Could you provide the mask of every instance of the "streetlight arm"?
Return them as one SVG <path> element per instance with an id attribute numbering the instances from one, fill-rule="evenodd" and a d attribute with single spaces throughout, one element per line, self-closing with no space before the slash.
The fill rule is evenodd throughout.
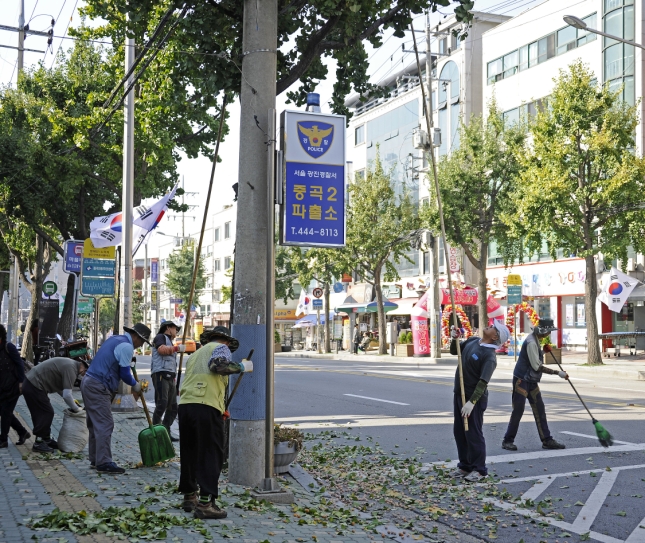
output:
<path id="1" fill-rule="evenodd" d="M 563 18 L 566 23 L 575 28 L 581 29 L 586 31 L 592 33 L 634 46 L 645 50 L 645 45 L 632 41 L 594 29 L 589 27 L 582 21 L 577 18 L 577 17 L 565 15 Z M 579 22 L 578 24 L 572 24 L 572 22 Z"/>

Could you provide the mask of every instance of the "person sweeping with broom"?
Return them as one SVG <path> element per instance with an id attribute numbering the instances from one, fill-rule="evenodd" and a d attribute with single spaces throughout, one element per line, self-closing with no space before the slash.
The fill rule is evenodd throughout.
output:
<path id="1" fill-rule="evenodd" d="M 544 367 L 544 353 L 550 351 L 550 347 L 546 345 L 543 351 L 540 347 L 540 341 L 547 337 L 551 332 L 557 330 L 552 319 L 540 319 L 531 334 L 524 340 L 513 374 L 513 382 L 512 401 L 513 409 L 507 430 L 502 442 L 502 448 L 516 452 L 517 448 L 514 442 L 525 407 L 526 399 L 530 403 L 543 449 L 564 449 L 565 445 L 556 441 L 551 435 L 547 421 L 545 407 L 539 387 L 539 382 L 543 374 L 555 375 L 568 380 L 569 376 L 566 372 Z"/>
<path id="2" fill-rule="evenodd" d="M 204 331 L 200 337 L 202 347 L 188 359 L 184 377 L 180 384 L 179 418 L 180 440 L 180 455 L 181 459 L 179 489 L 184 495 L 182 507 L 187 512 L 193 512 L 195 517 L 201 519 L 225 519 L 228 514 L 214 503 L 218 496 L 218 482 L 224 459 L 224 428 L 225 394 L 228 383 L 228 375 L 253 371 L 253 363 L 247 359 L 239 363 L 233 362 L 230 354 L 239 348 L 239 341 L 231 336 L 227 327 L 219 326 L 211 330 Z"/>

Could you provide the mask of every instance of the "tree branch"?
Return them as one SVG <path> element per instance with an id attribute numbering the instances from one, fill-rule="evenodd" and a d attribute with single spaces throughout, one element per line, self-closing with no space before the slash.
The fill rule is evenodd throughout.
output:
<path id="1" fill-rule="evenodd" d="M 64 256 L 64 251 L 62 247 L 46 232 L 39 226 L 35 225 L 32 225 L 33 230 L 49 244 L 53 248 L 62 256 Z"/>

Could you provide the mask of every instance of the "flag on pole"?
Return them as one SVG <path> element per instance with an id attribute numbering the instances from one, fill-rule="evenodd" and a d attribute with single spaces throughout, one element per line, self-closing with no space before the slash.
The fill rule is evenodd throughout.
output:
<path id="1" fill-rule="evenodd" d="M 134 209 L 133 214 L 134 218 L 133 239 L 133 256 L 145 239 L 148 233 L 158 225 L 167 210 L 168 202 L 174 197 L 177 186 L 175 186 L 172 191 L 150 206 L 141 205 Z M 90 238 L 96 248 L 100 248 L 120 245 L 122 241 L 122 213 L 118 212 L 107 216 L 97 217 L 90 222 Z"/>
<path id="2" fill-rule="evenodd" d="M 296 311 L 296 318 L 301 314 L 308 315 L 310 311 L 311 298 L 309 296 L 306 291 L 306 289 L 302 288 L 299 299 L 298 304 Z"/>
<path id="3" fill-rule="evenodd" d="M 611 311 L 620 312 L 634 288 L 636 287 L 639 281 L 623 273 L 614 267 L 612 267 L 608 278 L 605 282 L 603 290 L 600 296 L 601 301 L 606 304 Z"/>

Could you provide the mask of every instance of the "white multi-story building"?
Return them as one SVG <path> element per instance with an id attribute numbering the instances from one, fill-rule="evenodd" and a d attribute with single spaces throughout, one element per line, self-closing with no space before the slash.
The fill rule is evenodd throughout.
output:
<path id="1" fill-rule="evenodd" d="M 554 77 L 579 58 L 593 70 L 599 83 L 604 83 L 617 90 L 624 85 L 623 99 L 632 105 L 642 93 L 643 83 L 642 50 L 568 25 L 563 19 L 563 15 L 573 15 L 585 21 L 588 27 L 642 43 L 644 38 L 643 19 L 643 3 L 630 0 L 548 0 L 485 32 L 482 38 L 484 72 L 482 81 L 484 102 L 495 98 L 507 124 L 532 115 L 546 103 L 554 85 Z M 573 348 L 586 346 L 586 319 L 584 305 L 585 261 L 578 258 L 568 258 L 563 253 L 555 263 L 546 250 L 532 256 L 529 263 L 509 269 L 504 268 L 502 259 L 493 244 L 489 253 L 488 281 L 491 288 L 503 296 L 505 292 L 505 278 L 510 273 L 519 273 L 523 278 L 523 294 L 527 296 L 540 317 L 553 319 L 560 330 L 554 335 L 559 345 Z M 634 306 L 644 304 L 634 296 L 620 313 L 614 313 L 597 301 L 597 311 L 601 332 L 634 330 Z M 638 272 L 638 266 L 645 264 L 642 255 L 630 254 L 629 272 Z M 643 125 L 641 121 L 636 131 L 638 151 L 643 152 Z M 599 261 L 600 272 L 612 264 Z M 642 120 L 645 105 L 639 105 Z M 528 329 L 525 320 L 522 328 Z"/>
<path id="2" fill-rule="evenodd" d="M 423 152 L 414 146 L 413 135 L 418 130 L 426 130 L 425 115 L 416 61 L 382 80 L 379 84 L 391 88 L 389 97 L 369 99 L 362 103 L 359 96 L 350 97 L 345 104 L 354 110 L 347 134 L 348 159 L 353 163 L 354 172 L 358 179 L 363 177 L 378 153 L 386 170 L 391 170 L 395 187 L 399 191 L 408 190 L 415 203 L 421 203 L 429 197 L 427 174 L 428 166 L 423 157 Z M 473 25 L 464 41 L 460 41 L 451 34 L 460 24 L 453 15 L 431 29 L 433 35 L 431 49 L 434 61 L 432 98 L 434 126 L 441 129 L 441 144 L 436 151 L 441 157 L 459 145 L 458 134 L 459 120 L 482 112 L 482 70 L 481 41 L 483 33 L 508 19 L 506 16 L 475 12 Z M 397 283 L 401 288 L 388 286 L 391 297 L 414 298 L 431 283 L 429 249 L 411 251 L 408 255 L 412 262 L 403 261 L 396 267 L 401 279 Z M 462 281 L 470 285 L 477 285 L 477 271 L 462 257 Z M 425 57 L 421 56 L 422 78 L 425 83 Z M 439 255 L 440 272 L 444 271 L 443 249 Z M 419 40 L 419 49 L 425 50 L 424 40 Z M 475 312 L 475 305 L 469 310 L 471 318 Z M 405 47 L 412 49 L 409 36 Z M 445 287 L 445 275 L 439 277 Z M 413 53 L 406 60 L 414 59 Z"/>

